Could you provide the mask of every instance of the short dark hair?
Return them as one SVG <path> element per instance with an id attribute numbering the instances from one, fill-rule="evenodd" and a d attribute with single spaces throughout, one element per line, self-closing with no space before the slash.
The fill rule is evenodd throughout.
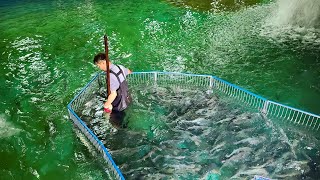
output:
<path id="1" fill-rule="evenodd" d="M 95 64 L 96 64 L 101 60 L 106 60 L 106 54 L 104 53 L 97 53 L 99 54 L 95 55 L 93 62 Z"/>

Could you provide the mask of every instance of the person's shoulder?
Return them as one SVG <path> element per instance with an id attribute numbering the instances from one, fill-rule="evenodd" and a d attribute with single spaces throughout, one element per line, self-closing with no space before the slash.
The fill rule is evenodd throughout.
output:
<path id="1" fill-rule="evenodd" d="M 123 65 L 118 65 L 121 69 L 125 69 L 127 68 Z"/>
<path id="2" fill-rule="evenodd" d="M 119 65 L 119 66 L 122 70 L 123 72 L 124 70 L 125 75 L 131 74 L 130 73 L 131 71 L 129 69 L 122 65 Z"/>
<path id="3" fill-rule="evenodd" d="M 110 73 L 110 79 L 112 80 L 117 79 L 116 75 L 114 73 Z"/>

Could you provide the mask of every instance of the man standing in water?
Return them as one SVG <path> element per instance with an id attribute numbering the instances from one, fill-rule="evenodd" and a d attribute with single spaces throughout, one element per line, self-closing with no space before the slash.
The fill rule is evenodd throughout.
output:
<path id="1" fill-rule="evenodd" d="M 115 121 L 122 121 L 124 117 L 125 114 L 124 114 L 123 110 L 127 108 L 127 107 L 131 101 L 131 99 L 128 90 L 128 85 L 126 80 L 126 76 L 131 73 L 133 72 L 121 65 L 117 65 L 113 64 L 109 61 L 110 73 L 110 94 L 108 95 L 107 100 L 104 104 L 104 111 L 108 113 L 110 113 L 110 120 Z M 94 64 L 101 69 L 101 70 L 106 72 L 106 54 L 104 53 L 98 53 L 94 58 Z M 118 124 L 120 122 L 113 122 Z"/>

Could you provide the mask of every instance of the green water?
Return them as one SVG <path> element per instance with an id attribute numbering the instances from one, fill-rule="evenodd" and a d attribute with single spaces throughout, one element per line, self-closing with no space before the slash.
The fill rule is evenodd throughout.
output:
<path id="1" fill-rule="evenodd" d="M 319 136 L 315 133 L 306 132 L 304 128 L 297 128 L 287 121 L 269 120 L 255 110 L 243 108 L 243 103 L 237 103 L 214 91 L 208 93 L 205 86 L 200 89 L 189 86 L 186 90 L 184 85 L 168 85 L 159 78 L 156 84 L 140 82 L 137 84 L 130 80 L 130 89 L 133 99 L 133 103 L 126 111 L 127 116 L 122 120 L 115 121 L 103 113 L 101 92 L 105 85 L 95 88 L 95 93 L 91 90 L 84 93 L 95 94 L 87 99 L 82 106 L 77 106 L 74 110 L 109 150 L 126 179 L 208 179 L 216 176 L 220 179 L 252 179 L 256 174 L 274 179 L 316 179 L 319 175 L 319 143 Z"/>
<path id="2" fill-rule="evenodd" d="M 271 27 L 264 24 L 276 8 L 274 4 L 267 1 L 248 1 L 242 5 L 223 1 L 210 11 L 210 2 L 186 1 L 182 4 L 175 1 L 158 1 L 154 0 L 140 1 L 104 1 L 100 0 L 66 1 L 53 0 L 49 1 L 16 1 L 8 2 L 0 0 L 0 68 L 0 126 L 0 176 L 4 179 L 54 179 L 59 178 L 70 179 L 105 179 L 105 174 L 103 168 L 96 158 L 80 140 L 73 131 L 73 125 L 68 119 L 66 105 L 98 70 L 92 65 L 92 58 L 96 52 L 103 51 L 102 38 L 105 33 L 109 34 L 110 46 L 110 57 L 116 63 L 120 63 L 135 71 L 147 71 L 151 70 L 187 72 L 201 74 L 212 74 L 241 86 L 267 98 L 315 113 L 320 115 L 320 56 L 320 38 L 318 29 L 295 32 L 288 31 L 277 37 Z"/>

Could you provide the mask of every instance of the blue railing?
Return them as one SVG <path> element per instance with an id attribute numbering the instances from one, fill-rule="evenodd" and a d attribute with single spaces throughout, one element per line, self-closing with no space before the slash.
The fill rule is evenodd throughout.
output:
<path id="1" fill-rule="evenodd" d="M 269 118 L 277 118 L 281 119 L 310 128 L 314 130 L 319 130 L 320 126 L 320 116 L 269 100 L 219 78 L 211 75 L 200 75 L 183 73 L 169 72 L 134 72 L 128 76 L 128 81 L 130 85 L 139 84 L 164 84 L 173 86 L 177 86 L 185 88 L 200 88 L 210 90 L 217 90 L 229 97 L 257 110 Z M 88 100 L 93 96 L 93 92 L 103 85 L 105 85 L 105 73 L 100 73 L 95 76 L 74 98 L 67 106 L 70 117 L 77 126 L 86 136 L 103 156 L 107 164 L 113 178 L 120 179 L 124 179 L 123 175 L 113 160 L 110 154 L 103 144 L 91 130 L 87 126 L 75 112 Z"/>
<path id="2" fill-rule="evenodd" d="M 76 109 L 80 106 L 88 99 L 90 95 L 88 95 L 90 91 L 87 89 L 91 88 L 92 89 L 97 86 L 96 80 L 98 79 L 100 75 L 98 73 L 75 97 L 74 97 L 74 98 L 67 106 L 70 118 L 74 123 L 80 130 L 86 136 L 99 152 L 103 154 L 103 158 L 104 158 L 108 166 L 109 171 L 112 179 L 113 178 L 123 180 L 125 179 L 122 174 L 118 167 L 113 160 L 112 157 L 101 141 L 98 138 L 87 126 L 75 112 L 74 109 Z"/>
<path id="3" fill-rule="evenodd" d="M 251 92 L 236 85 L 230 83 L 215 76 L 207 75 L 201 75 L 181 73 L 171 72 L 137 72 L 132 74 L 130 78 L 127 79 L 137 83 L 148 82 L 152 82 L 174 84 L 180 85 L 199 86 L 206 87 L 210 89 L 215 89 L 223 93 L 228 96 L 260 111 L 261 113 L 270 118 L 277 118 L 285 120 L 292 122 L 296 124 L 303 125 L 307 127 L 315 130 L 319 130 L 320 126 L 320 116 L 312 113 L 308 112 L 272 101 Z"/>

